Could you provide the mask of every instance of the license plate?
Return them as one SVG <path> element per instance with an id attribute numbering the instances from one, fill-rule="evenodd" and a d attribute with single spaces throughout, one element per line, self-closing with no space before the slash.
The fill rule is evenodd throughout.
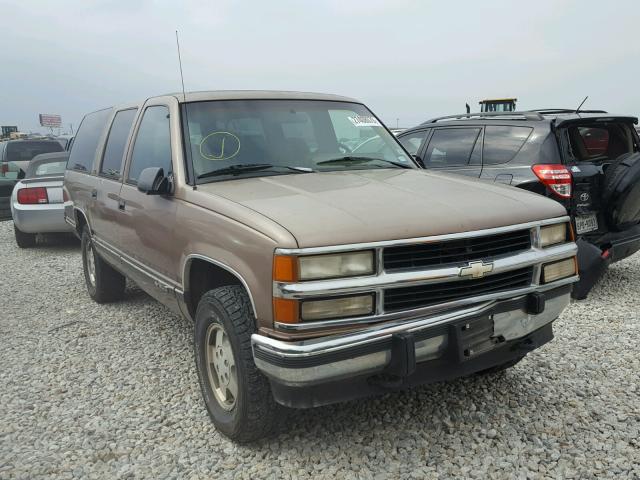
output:
<path id="1" fill-rule="evenodd" d="M 595 214 L 591 214 L 589 215 L 576 217 L 575 221 L 577 234 L 581 234 L 593 231 L 598 229 L 598 225 L 597 218 Z"/>

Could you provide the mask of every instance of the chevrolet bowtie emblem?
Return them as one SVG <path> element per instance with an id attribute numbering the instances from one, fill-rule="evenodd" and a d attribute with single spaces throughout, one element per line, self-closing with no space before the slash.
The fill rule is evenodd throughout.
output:
<path id="1" fill-rule="evenodd" d="M 473 278 L 482 278 L 484 275 L 493 271 L 493 263 L 485 263 L 481 261 L 476 262 L 470 262 L 467 266 L 459 268 L 459 277 L 465 277 L 470 276 Z"/>

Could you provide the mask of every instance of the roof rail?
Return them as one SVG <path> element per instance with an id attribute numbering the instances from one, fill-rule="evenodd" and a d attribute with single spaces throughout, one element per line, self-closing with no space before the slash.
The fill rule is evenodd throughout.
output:
<path id="1" fill-rule="evenodd" d="M 607 111 L 601 110 L 582 109 L 578 110 L 573 109 L 553 108 L 546 109 L 534 109 L 530 111 L 536 112 L 542 115 L 548 115 L 568 113 L 608 113 Z"/>
<path id="2" fill-rule="evenodd" d="M 511 112 L 486 112 L 468 113 L 438 117 L 428 120 L 422 124 L 436 123 L 442 120 L 448 120 L 463 119 L 476 118 L 499 117 L 519 117 L 519 119 L 532 120 L 544 120 L 544 117 L 539 113 L 535 111 L 515 111 Z"/>

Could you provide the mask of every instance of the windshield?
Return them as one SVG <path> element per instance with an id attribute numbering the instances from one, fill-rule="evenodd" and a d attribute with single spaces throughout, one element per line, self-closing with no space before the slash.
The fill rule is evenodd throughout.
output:
<path id="1" fill-rule="evenodd" d="M 253 100 L 234 100 L 191 103 L 186 104 L 189 146 L 196 178 L 203 182 L 226 179 L 230 177 L 306 173 L 313 171 L 324 171 L 384 168 L 415 168 L 414 164 L 393 136 L 387 132 L 369 110 L 361 104 L 325 101 Z"/>

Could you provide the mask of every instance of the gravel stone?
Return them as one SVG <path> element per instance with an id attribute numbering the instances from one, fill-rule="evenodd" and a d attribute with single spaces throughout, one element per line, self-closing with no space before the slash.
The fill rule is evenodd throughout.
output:
<path id="1" fill-rule="evenodd" d="M 614 265 L 586 301 L 573 303 L 555 324 L 555 339 L 503 374 L 465 378 L 374 398 L 292 413 L 281 434 L 251 445 L 237 446 L 218 434 L 209 420 L 200 396 L 191 344 L 192 326 L 130 284 L 123 302 L 97 306 L 86 294 L 78 242 L 50 237 L 33 249 L 21 250 L 15 244 L 11 222 L 1 222 L 0 233 L 0 479 L 74 478 L 103 479 L 295 478 L 370 479 L 423 478 L 617 478 L 640 478 L 640 356 L 637 349 L 640 344 L 640 254 Z"/>

